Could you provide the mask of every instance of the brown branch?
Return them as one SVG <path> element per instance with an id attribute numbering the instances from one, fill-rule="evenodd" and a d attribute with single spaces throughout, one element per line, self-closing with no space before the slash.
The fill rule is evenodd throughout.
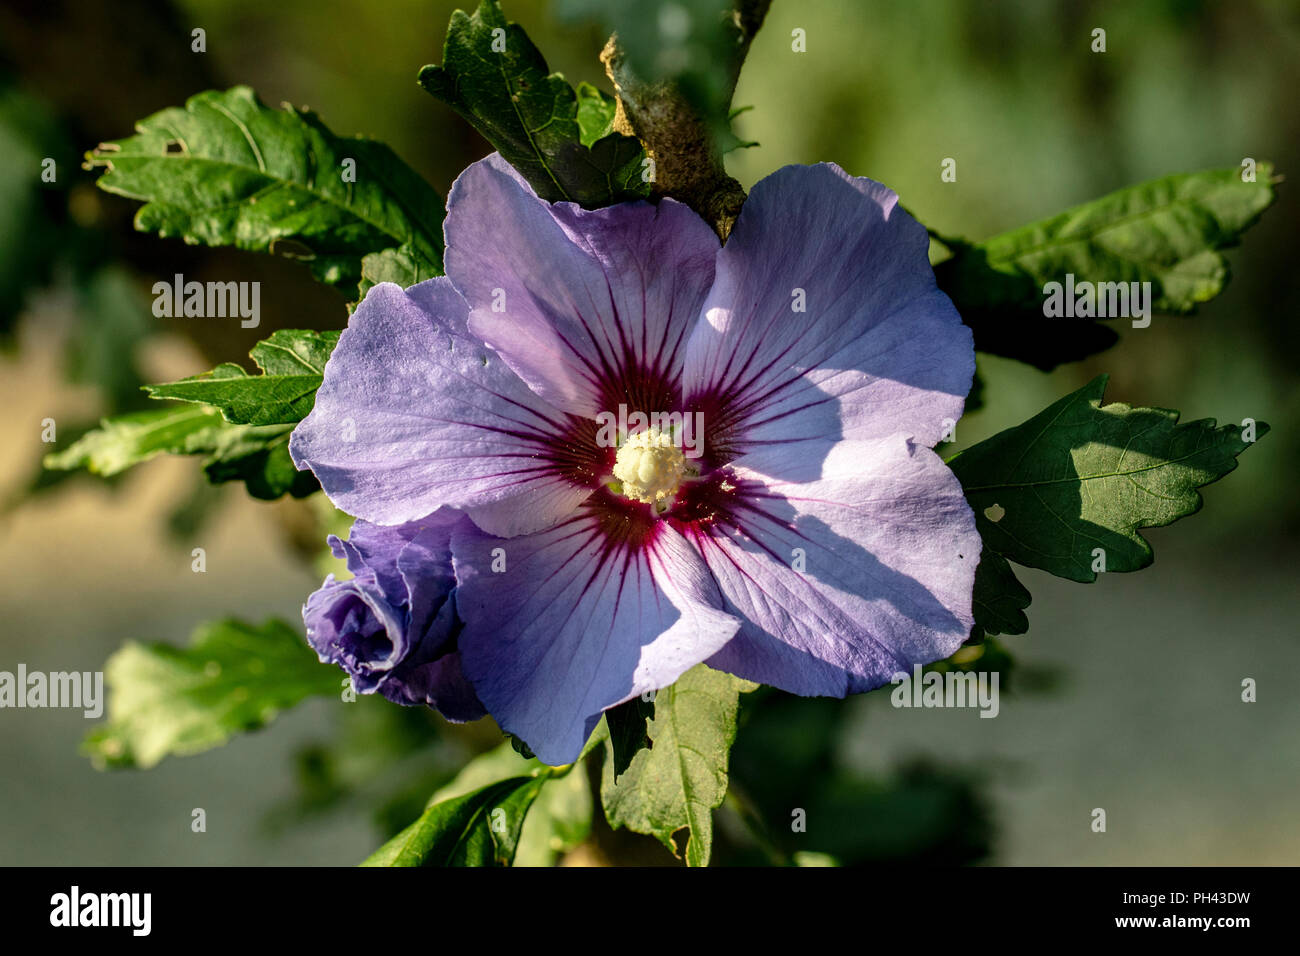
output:
<path id="1" fill-rule="evenodd" d="M 738 182 L 727 174 L 709 120 L 699 114 L 674 82 L 643 82 L 630 71 L 616 35 L 611 37 L 599 57 L 618 94 L 614 130 L 638 137 L 654 163 L 653 195 L 676 198 L 699 213 L 725 243 L 747 194 Z M 738 0 L 729 14 L 737 35 L 735 50 L 728 67 L 729 76 L 724 102 L 729 105 L 749 46 L 765 17 L 772 0 Z"/>

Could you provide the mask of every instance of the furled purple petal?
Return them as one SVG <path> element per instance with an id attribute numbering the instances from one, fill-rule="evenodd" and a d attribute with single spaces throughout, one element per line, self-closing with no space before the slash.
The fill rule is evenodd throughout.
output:
<path id="1" fill-rule="evenodd" d="M 402 674 L 401 687 L 408 700 L 389 698 L 398 703 L 427 703 L 449 720 L 456 722 L 466 722 L 483 718 L 487 713 L 464 673 L 459 651 L 452 651 L 426 663 L 411 666 Z"/>
<path id="2" fill-rule="evenodd" d="M 463 171 L 450 192 L 446 225 L 446 272 L 471 307 L 470 331 L 494 348 L 534 390 L 560 409 L 589 419 L 623 401 L 632 406 L 665 401 L 664 397 L 638 393 L 678 378 L 686 335 L 694 324 L 712 280 L 719 241 L 703 220 L 686 206 L 667 198 L 656 205 L 640 202 L 587 211 L 571 203 L 546 204 L 499 155 L 494 154 Z"/>
<path id="3" fill-rule="evenodd" d="M 456 624 L 452 602 L 445 600 L 456 584 L 451 563 L 450 538 L 454 527 L 465 519 L 464 515 L 450 509 L 443 509 L 418 521 L 395 527 L 376 526 L 362 521 L 355 522 L 349 540 L 354 543 L 361 537 L 361 547 L 368 549 L 374 562 L 379 561 L 376 552 L 384 548 L 385 563 L 391 561 L 405 589 L 410 634 L 422 634 L 433 628 L 435 634 L 448 634 Z M 434 621 L 439 614 L 450 614 L 446 621 Z M 430 644 L 427 651 L 437 650 L 440 645 Z"/>
<path id="4" fill-rule="evenodd" d="M 737 527 L 723 521 L 695 539 L 723 594 L 725 609 L 745 619 L 737 637 L 707 662 L 710 666 L 802 695 L 842 696 L 879 687 L 897 672 L 951 655 L 968 636 L 972 625 L 972 587 L 982 545 L 958 481 L 934 452 L 898 436 L 870 441 L 841 441 L 818 453 L 823 476 L 810 482 L 779 481 L 764 476 L 784 470 L 771 449 L 736 463 L 733 481 L 740 487 L 730 509 Z M 787 445 L 784 454 L 805 454 Z"/>
<path id="5" fill-rule="evenodd" d="M 395 703 L 432 705 L 453 721 L 476 719 L 485 713 L 461 671 L 455 640 L 458 624 L 451 592 L 455 585 L 451 564 L 450 539 L 454 525 L 469 521 L 456 512 L 441 512 L 401 526 L 383 527 L 357 520 L 347 542 L 330 535 L 329 542 L 336 556 L 346 559 L 354 578 L 341 582 L 332 575 L 308 599 L 303 611 L 308 640 L 323 661 L 336 663 L 352 676 L 354 689 L 362 693 L 378 692 Z"/>
<path id="6" fill-rule="evenodd" d="M 927 231 L 899 206 L 894 192 L 868 179 L 850 176 L 834 164 L 784 167 L 755 185 L 718 260 L 716 280 L 687 346 L 683 387 L 688 396 L 720 396 L 723 405 L 712 412 L 726 420 L 730 448 L 741 453 L 763 442 L 818 442 L 830 438 L 869 439 L 900 433 L 932 446 L 961 414 L 974 370 L 973 338 L 946 296 L 938 290 L 927 256 Z M 799 477 L 815 476 L 816 460 L 807 455 L 789 460 Z"/>
<path id="7" fill-rule="evenodd" d="M 453 535 L 458 606 L 465 625 L 459 639 L 465 671 L 490 713 L 504 729 L 521 737 L 545 763 L 560 764 L 574 761 L 604 709 L 673 682 L 681 673 L 715 653 L 736 631 L 738 620 L 716 609 L 721 602 L 715 585 L 696 553 L 679 533 L 662 523 L 642 542 L 618 538 L 597 509 L 585 508 L 578 515 L 538 534 L 502 540 L 461 525 Z"/>
<path id="8" fill-rule="evenodd" d="M 427 537 L 433 530 L 424 531 L 421 525 L 381 526 L 358 520 L 353 525 L 346 540 L 333 535 L 328 535 L 327 542 L 335 556 L 346 561 L 348 571 L 355 576 L 368 571 L 374 575 L 383 592 L 403 604 L 409 587 L 398 568 L 398 555 L 424 533 Z M 439 580 L 433 590 L 445 595 L 452 587 Z M 439 523 L 452 520 L 440 514 L 438 518 Z M 452 580 L 448 567 L 447 578 Z"/>
<path id="9" fill-rule="evenodd" d="M 356 577 L 340 582 L 331 573 L 320 588 L 309 596 L 303 610 L 308 640 L 322 661 L 339 665 L 353 678 L 353 686 L 359 693 L 371 693 L 401 660 L 405 649 L 393 641 L 391 634 L 404 634 L 405 622 L 402 610 L 393 606 L 378 583 L 374 572 L 363 569 Z"/>
<path id="10" fill-rule="evenodd" d="M 357 307 L 330 358 L 312 411 L 291 434 L 290 451 L 298 468 L 311 467 L 329 498 L 345 512 L 376 523 L 390 525 L 411 521 L 446 506 L 463 508 L 486 529 L 508 535 L 543 528 L 570 513 L 590 493 L 547 466 L 553 442 L 563 437 L 567 418 L 536 396 L 494 353 L 465 333 L 467 306 L 442 276 L 405 290 L 389 282 L 374 286 Z"/>

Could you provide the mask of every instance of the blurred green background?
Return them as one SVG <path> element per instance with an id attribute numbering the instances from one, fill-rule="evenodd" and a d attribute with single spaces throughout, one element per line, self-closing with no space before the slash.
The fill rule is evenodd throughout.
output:
<path id="1" fill-rule="evenodd" d="M 1190 318 L 1156 317 L 1149 329 L 1124 329 L 1114 349 L 1049 374 L 981 355 L 986 405 L 959 424 L 961 446 L 1019 422 L 1103 370 L 1112 373 L 1108 399 L 1181 409 L 1184 418 L 1264 419 L 1274 430 L 1223 483 L 1207 488 L 1203 513 L 1147 535 L 1158 552 L 1153 568 L 1078 586 L 1028 570 L 1030 634 L 1003 641 L 1018 663 L 995 721 L 972 712 L 892 710 L 881 693 L 834 705 L 772 697 L 754 703 L 734 757 L 738 804 L 720 815 L 719 862 L 742 862 L 758 852 L 733 810 L 758 815 L 782 850 L 831 851 L 850 862 L 922 861 L 1027 864 L 1300 864 L 1296 593 L 1300 514 L 1293 478 L 1300 460 L 1296 254 L 1300 236 L 1295 189 L 1283 182 L 1276 203 L 1230 255 L 1234 277 L 1223 295 Z M 289 261 L 193 247 L 132 232 L 133 203 L 96 192 L 78 158 L 95 143 L 129 134 L 134 121 L 203 89 L 247 82 L 267 101 L 312 106 L 337 133 L 382 138 L 442 192 L 487 144 L 414 82 L 419 66 L 438 60 L 451 3 L 426 0 L 187 0 L 175 3 L 6 0 L 0 15 L 0 394 L 3 407 L 0 669 L 93 670 L 126 638 L 184 640 L 197 622 L 226 614 L 293 618 L 319 577 L 310 559 L 319 542 L 311 503 L 250 501 L 238 487 L 205 488 L 194 460 L 157 460 L 110 483 L 82 475 L 55 483 L 38 477 L 41 419 L 56 418 L 62 437 L 139 401 L 135 386 L 243 359 L 251 345 L 278 327 L 341 328 L 345 301 Z M 890 185 L 921 220 L 941 232 L 979 239 L 1138 181 L 1166 174 L 1270 159 L 1284 177 L 1300 167 L 1300 5 L 1288 0 L 1067 2 L 776 0 L 739 83 L 737 133 L 761 145 L 728 154 L 728 169 L 747 186 L 781 165 L 829 160 Z M 498 740 L 490 727 L 451 733 L 434 718 L 372 701 L 345 710 L 318 699 L 221 749 L 138 773 L 97 773 L 75 749 L 90 723 L 74 712 L 0 710 L 0 863 L 352 863 L 362 858 L 472 752 Z M 173 275 L 262 281 L 262 326 L 151 317 L 147 289 Z M 598 25 L 561 21 L 548 3 L 505 0 L 505 8 L 568 79 L 606 84 L 596 57 L 604 38 Z M 655 861 L 656 848 L 603 835 L 586 859 Z M 809 834 L 781 837 L 794 806 L 809 809 Z M 40 159 L 57 158 L 58 183 L 39 183 Z M 1258 680 L 1258 703 L 1240 702 L 1241 678 Z M 207 548 L 207 574 L 190 572 L 193 546 Z M 1108 833 L 1090 832 L 1092 808 L 1107 808 Z M 192 808 L 207 810 L 208 833 L 190 832 Z M 1107 30 L 1107 53 L 1089 52 L 1094 27 Z M 957 182 L 939 181 L 944 157 L 957 159 Z M 192 28 L 206 30 L 207 53 L 190 52 Z M 791 51 L 793 29 L 806 30 L 807 53 Z"/>

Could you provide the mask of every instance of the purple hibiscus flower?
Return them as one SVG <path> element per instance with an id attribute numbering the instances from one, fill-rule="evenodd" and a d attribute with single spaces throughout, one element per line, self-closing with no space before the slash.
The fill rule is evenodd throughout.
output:
<path id="1" fill-rule="evenodd" d="M 928 236 L 885 187 L 828 165 L 783 168 L 754 186 L 725 248 L 696 213 L 671 199 L 586 210 L 569 203 L 547 204 L 497 155 L 469 167 L 452 187 L 445 226 L 447 276 L 412 286 L 376 285 L 358 307 L 327 365 L 313 411 L 293 433 L 289 449 L 342 510 L 379 525 L 397 525 L 449 506 L 469 516 L 451 532 L 463 670 L 489 712 L 550 764 L 573 760 L 604 709 L 671 682 L 697 662 L 802 695 L 843 695 L 879 687 L 895 673 L 952 654 L 971 631 L 971 592 L 981 544 L 958 482 L 931 448 L 961 414 L 974 369 L 973 341 L 928 266 Z"/>
<path id="2" fill-rule="evenodd" d="M 331 573 L 321 588 L 310 596 L 303 610 L 308 640 L 322 661 L 339 664 L 352 678 L 354 689 L 361 693 L 378 692 L 398 704 L 428 704 L 452 720 L 463 721 L 484 717 L 484 710 L 462 672 L 456 641 L 459 624 L 451 595 L 454 585 L 449 546 L 452 527 L 464 517 L 454 512 L 440 512 L 420 521 L 387 528 L 357 520 L 346 542 L 332 535 L 327 539 L 336 558 L 345 559 L 353 578 L 339 582 Z"/>

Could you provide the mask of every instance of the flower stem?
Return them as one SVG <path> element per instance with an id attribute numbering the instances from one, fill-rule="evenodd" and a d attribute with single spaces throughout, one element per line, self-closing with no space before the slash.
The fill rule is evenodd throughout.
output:
<path id="1" fill-rule="evenodd" d="M 613 129 L 639 138 L 654 163 L 654 195 L 674 198 L 690 206 L 711 225 L 725 243 L 747 193 L 735 179 L 726 174 L 716 137 L 716 120 L 701 115 L 675 81 L 646 82 L 633 74 L 615 35 L 610 37 L 600 56 L 619 98 Z M 728 68 L 728 81 L 725 91 L 725 105 L 729 106 L 747 52 L 770 7 L 771 0 L 736 0 L 728 15 L 738 37 Z"/>

